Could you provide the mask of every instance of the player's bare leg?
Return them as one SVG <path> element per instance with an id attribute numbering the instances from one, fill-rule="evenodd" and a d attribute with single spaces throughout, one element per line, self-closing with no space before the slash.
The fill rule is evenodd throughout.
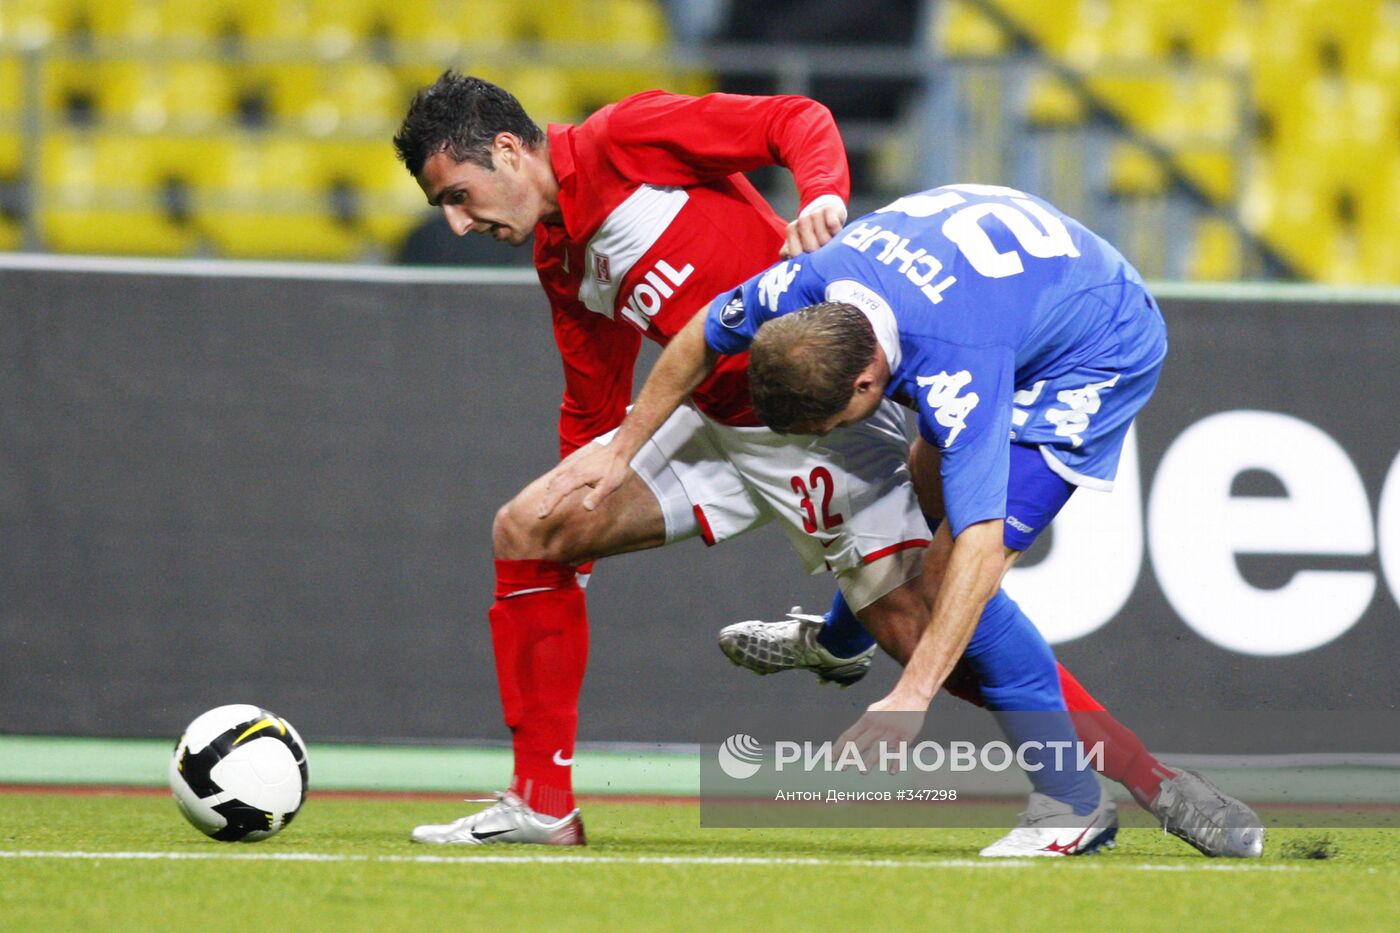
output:
<path id="1" fill-rule="evenodd" d="M 496 561 L 496 600 L 489 613 L 504 717 L 512 733 L 515 769 L 509 790 L 499 795 L 494 806 L 447 824 L 418 826 L 411 836 L 417 842 L 466 845 L 508 843 L 584 845 L 585 835 L 572 792 L 572 769 L 577 723 L 577 704 L 587 658 L 587 622 L 584 595 L 577 578 L 577 564 L 608 555 L 658 546 L 665 542 L 665 520 L 655 496 L 635 472 L 598 508 L 588 512 L 577 504 L 587 490 L 579 490 L 546 518 L 538 518 L 538 502 L 549 481 L 549 474 L 534 481 L 498 511 L 493 527 L 493 548 Z"/>

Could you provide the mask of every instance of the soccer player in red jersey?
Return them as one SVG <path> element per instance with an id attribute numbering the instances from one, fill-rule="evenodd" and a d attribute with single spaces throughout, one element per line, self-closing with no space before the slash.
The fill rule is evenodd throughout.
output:
<path id="1" fill-rule="evenodd" d="M 561 456 L 608 439 L 625 415 L 642 337 L 665 344 L 716 295 L 785 256 L 815 250 L 842 228 L 849 186 L 844 147 L 828 110 L 808 98 L 712 94 L 698 99 L 654 90 L 606 106 L 580 124 L 537 127 L 511 95 L 486 81 L 450 72 L 417 95 L 394 142 L 399 156 L 457 235 L 478 232 L 519 247 L 534 238 L 534 263 L 549 300 L 566 379 L 559 426 Z M 571 770 L 588 636 L 580 568 L 598 558 L 700 536 L 710 545 L 775 518 L 809 568 L 834 570 L 845 599 L 887 652 L 903 662 L 916 643 L 931 597 L 921 589 L 922 553 L 931 536 L 902 463 L 909 451 L 897 407 L 801 448 L 762 427 L 752 412 L 742 356 L 725 358 L 633 461 L 631 475 L 597 510 L 580 509 L 581 490 L 548 511 L 548 474 L 529 484 L 496 515 L 492 530 L 496 584 L 490 622 L 504 716 L 512 732 L 515 766 L 510 788 L 488 809 L 448 824 L 418 827 L 414 841 L 468 844 L 503 842 L 582 844 L 585 838 L 572 791 Z M 1105 772 L 1149 806 L 1165 780 L 1177 779 L 1061 667 L 1062 690 L 1086 742 L 1105 740 Z M 775 163 L 792 172 L 803 207 L 796 221 L 785 224 L 741 173 Z M 829 680 L 858 680 L 870 662 L 830 657 Z"/>

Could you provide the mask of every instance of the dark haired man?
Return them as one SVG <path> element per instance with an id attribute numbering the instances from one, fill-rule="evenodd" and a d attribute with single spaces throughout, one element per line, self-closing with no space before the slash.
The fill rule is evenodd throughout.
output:
<path id="1" fill-rule="evenodd" d="M 983 697 L 1014 741 L 1028 726 L 1021 713 L 1035 712 L 1034 727 L 1074 736 L 1057 694 L 1055 662 L 1044 640 L 1000 587 L 1004 575 L 1079 486 L 1110 489 L 1126 432 L 1155 387 L 1166 350 L 1165 324 L 1137 272 L 1111 245 L 1043 201 L 1010 188 L 958 184 L 905 197 L 850 226 L 821 250 L 778 264 L 717 299 L 668 346 L 610 447 L 561 469 L 555 494 L 589 484 L 588 503 L 603 507 L 634 451 L 721 355 L 750 352 L 750 386 L 757 413 L 774 431 L 822 436 L 860 423 L 892 398 L 914 408 L 920 430 L 913 459 L 936 460 L 946 519 L 937 529 L 926 575 L 941 578 L 931 613 L 896 687 L 842 737 L 863 749 L 909 737 L 913 727 L 887 713 L 915 713 L 920 723 L 933 697 L 960 665 L 974 673 Z M 1031 775 L 1036 790 L 1021 826 L 985 850 L 984 855 L 1063 854 L 1079 824 L 1090 835 L 1109 834 L 1102 819 L 1084 812 L 1087 783 L 1043 785 L 1044 775 Z M 1209 854 L 1258 856 L 1264 833 L 1254 812 L 1188 773 L 1163 782 L 1158 804 L 1167 829 L 1179 832 L 1187 796 L 1214 797 L 1202 838 L 1190 841 Z"/>
<path id="2" fill-rule="evenodd" d="M 456 233 L 479 232 L 520 246 L 533 235 L 535 263 L 551 305 L 567 381 L 559 428 L 563 456 L 592 447 L 623 420 L 641 336 L 667 344 L 715 293 L 759 271 L 780 254 L 795 255 L 820 247 L 842 226 L 849 183 L 840 138 L 826 108 L 804 98 L 719 95 L 693 98 L 653 91 L 605 107 L 580 125 L 538 130 L 511 95 L 485 81 L 449 72 L 417 96 L 395 141 L 399 155 Z M 889 406 L 871 419 L 800 450 L 763 428 L 752 414 L 742 355 L 722 361 L 631 464 L 615 495 L 600 509 L 558 508 L 542 516 L 549 475 L 530 484 L 498 513 L 493 529 L 497 595 L 490 616 L 503 708 L 515 751 L 515 776 L 497 806 L 447 825 L 419 827 L 415 840 L 440 843 L 527 842 L 570 844 L 584 840 L 572 794 L 571 767 L 588 627 L 576 566 L 591 559 L 699 536 L 710 545 L 777 517 L 810 570 L 833 567 L 851 605 L 897 658 L 911 650 L 929 597 L 919 589 L 920 553 L 930 537 L 902 464 L 908 451 L 900 414 Z M 804 208 L 787 227 L 740 173 L 775 162 L 792 170 Z M 1108 744 L 1135 793 L 1171 776 L 1120 726 Z M 839 656 L 809 644 L 819 675 L 842 683 L 859 679 L 870 663 L 870 650 Z M 1064 671 L 1064 686 L 1078 709 L 1103 709 Z M 837 512 L 821 507 L 822 499 L 849 504 Z"/>

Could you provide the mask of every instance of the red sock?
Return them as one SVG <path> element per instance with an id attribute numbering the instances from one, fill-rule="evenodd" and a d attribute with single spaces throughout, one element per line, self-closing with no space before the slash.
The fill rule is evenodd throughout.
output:
<path id="1" fill-rule="evenodd" d="M 510 788 L 537 812 L 551 816 L 563 816 L 575 808 L 571 771 L 578 718 L 578 700 L 586 665 L 588 636 L 585 601 L 573 565 L 539 560 L 497 560 L 496 566 L 496 599 L 489 612 L 503 713 L 512 733 L 515 768 Z"/>
<path id="2" fill-rule="evenodd" d="M 1156 799 L 1161 781 L 1178 773 L 1154 757 L 1133 732 L 1113 717 L 1077 680 L 1067 669 L 1060 665 L 1059 671 L 1062 690 L 1066 704 L 1082 742 L 1089 746 L 1097 742 L 1103 742 L 1103 775 L 1127 787 L 1140 805 L 1147 807 Z"/>

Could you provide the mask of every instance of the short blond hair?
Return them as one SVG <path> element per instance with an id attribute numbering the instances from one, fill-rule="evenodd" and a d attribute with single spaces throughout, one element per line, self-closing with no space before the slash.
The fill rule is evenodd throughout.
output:
<path id="1" fill-rule="evenodd" d="M 857 377 L 875 358 L 877 344 L 873 328 L 863 312 L 844 302 L 825 302 L 768 321 L 760 327 L 751 346 L 748 370 L 750 389 L 756 413 L 766 426 L 779 433 L 808 433 L 849 406 Z"/>

